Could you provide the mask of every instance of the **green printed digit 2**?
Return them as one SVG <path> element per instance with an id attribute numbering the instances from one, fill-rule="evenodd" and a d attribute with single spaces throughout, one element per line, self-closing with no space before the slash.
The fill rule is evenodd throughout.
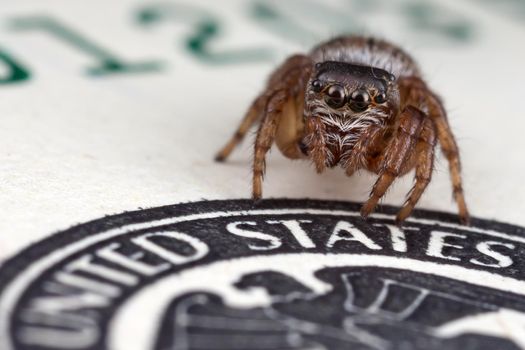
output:
<path id="1" fill-rule="evenodd" d="M 0 84 L 3 85 L 23 82 L 30 79 L 31 75 L 28 69 L 26 68 L 5 50 L 0 48 L 0 66 L 5 65 L 7 68 L 7 74 L 3 76 L 0 74 Z M 4 71 L 2 68 L 0 71 Z"/>
<path id="2" fill-rule="evenodd" d="M 258 47 L 243 49 L 212 49 L 211 47 L 215 41 L 220 38 L 223 25 L 221 21 L 215 16 L 197 7 L 189 5 L 173 4 L 165 4 L 161 5 L 149 5 L 139 9 L 136 16 L 138 23 L 143 26 L 148 26 L 165 22 L 168 22 L 190 26 L 191 30 L 189 35 L 185 38 L 185 47 L 191 55 L 200 60 L 210 64 L 226 64 L 247 63 L 265 61 L 271 60 L 273 56 L 271 50 L 263 47 Z"/>

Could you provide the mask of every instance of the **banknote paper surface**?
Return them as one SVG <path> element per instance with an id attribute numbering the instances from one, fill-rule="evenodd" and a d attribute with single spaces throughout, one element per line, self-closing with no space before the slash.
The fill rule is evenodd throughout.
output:
<path id="1" fill-rule="evenodd" d="M 525 349 L 525 252 L 524 120 L 525 1 L 340 0 L 240 1 L 20 0 L 0 4 L 0 349 L 405 349 Z M 474 220 L 471 228 L 458 225 L 446 160 L 439 154 L 434 177 L 418 206 L 423 209 L 401 229 L 393 225 L 392 216 L 413 184 L 411 174 L 397 181 L 384 199 L 384 210 L 365 223 L 356 215 L 376 178 L 366 172 L 348 178 L 340 168 L 317 175 L 309 162 L 289 161 L 275 149 L 268 157 L 263 196 L 274 199 L 255 206 L 250 202 L 252 134 L 225 164 L 213 162 L 214 155 L 231 134 L 272 70 L 290 54 L 307 51 L 316 43 L 342 33 L 373 35 L 393 41 L 415 56 L 428 82 L 444 100 L 461 152 L 465 192 Z"/>

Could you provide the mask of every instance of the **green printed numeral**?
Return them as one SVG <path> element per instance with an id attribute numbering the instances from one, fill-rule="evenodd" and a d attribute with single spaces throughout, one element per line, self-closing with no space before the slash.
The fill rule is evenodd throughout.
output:
<path id="1" fill-rule="evenodd" d="M 520 20 L 525 20 L 525 0 L 500 0 L 496 1 L 492 0 L 475 0 L 476 3 L 491 9 L 497 11 L 500 15 L 507 16 L 507 15 Z"/>
<path id="2" fill-rule="evenodd" d="M 202 61 L 212 64 L 226 64 L 247 63 L 272 60 L 272 51 L 266 48 L 228 49 L 217 49 L 212 48 L 217 40 L 220 39 L 223 28 L 222 22 L 215 16 L 197 7 L 187 5 L 173 4 L 164 4 L 162 5 L 149 5 L 139 10 L 136 17 L 139 23 L 143 26 L 148 26 L 159 23 L 169 21 L 178 24 L 183 24 L 190 27 L 191 31 L 185 40 L 185 48 L 195 57 Z"/>
<path id="3" fill-rule="evenodd" d="M 76 49 L 83 52 L 97 60 L 97 65 L 88 69 L 88 74 L 93 75 L 105 75 L 123 73 L 134 73 L 149 72 L 158 70 L 159 64 L 155 62 L 145 62 L 131 63 L 126 61 L 103 48 L 76 31 L 51 17 L 36 16 L 32 17 L 17 18 L 11 22 L 13 29 L 20 30 L 31 30 L 44 31 Z"/>
<path id="4" fill-rule="evenodd" d="M 31 76 L 29 70 L 11 56 L 6 50 L 0 49 L 0 65 L 5 65 L 7 68 L 7 75 L 3 76 L 0 76 L 0 85 L 10 84 L 23 82 L 29 80 Z"/>
<path id="5" fill-rule="evenodd" d="M 251 3 L 251 14 L 256 21 L 260 25 L 265 29 L 279 36 L 298 43 L 309 46 L 327 38 L 327 36 L 336 34 L 349 34 L 359 32 L 362 27 L 356 18 L 352 15 L 351 11 L 347 11 L 343 8 L 331 7 L 317 1 L 303 0 L 271 1 L 256 0 Z"/>
<path id="6" fill-rule="evenodd" d="M 266 1 L 254 1 L 252 4 L 251 13 L 253 17 L 265 30 L 291 41 L 301 43 L 307 41 L 308 44 L 316 40 L 317 35 L 292 19 L 271 4 Z"/>

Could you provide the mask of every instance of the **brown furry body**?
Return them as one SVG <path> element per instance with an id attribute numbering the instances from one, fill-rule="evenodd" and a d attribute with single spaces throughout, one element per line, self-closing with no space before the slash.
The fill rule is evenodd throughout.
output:
<path id="1" fill-rule="evenodd" d="M 359 169 L 365 169 L 379 175 L 369 199 L 363 206 L 361 213 L 364 217 L 368 216 L 396 178 L 415 168 L 415 183 L 397 217 L 399 223 L 409 216 L 431 179 L 433 168 L 435 147 L 438 140 L 449 163 L 455 200 L 458 204 L 460 220 L 468 224 L 469 216 L 462 189 L 458 149 L 447 119 L 446 113 L 441 101 L 422 79 L 418 66 L 410 56 L 399 48 L 383 40 L 354 36 L 335 38 L 316 47 L 309 54 L 292 56 L 271 75 L 265 91 L 255 100 L 233 137 L 217 156 L 217 160 L 224 160 L 245 135 L 253 124 L 260 122 L 255 144 L 253 171 L 253 199 L 262 197 L 262 180 L 265 168 L 265 155 L 274 142 L 283 154 L 291 159 L 310 158 L 319 173 L 327 167 L 342 166 L 349 176 Z"/>

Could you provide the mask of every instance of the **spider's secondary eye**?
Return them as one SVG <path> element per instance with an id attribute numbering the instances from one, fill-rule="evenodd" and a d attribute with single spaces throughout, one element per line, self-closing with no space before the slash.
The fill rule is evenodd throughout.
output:
<path id="1" fill-rule="evenodd" d="M 379 104 L 386 102 L 386 94 L 383 92 L 379 92 L 375 97 L 375 102 Z"/>
<path id="2" fill-rule="evenodd" d="M 320 92 L 323 86 L 322 82 L 319 80 L 313 80 L 311 84 L 312 87 L 315 92 Z"/>
<path id="3" fill-rule="evenodd" d="M 350 97 L 350 107 L 353 111 L 357 112 L 361 112 L 367 109 L 370 103 L 370 97 L 367 91 L 363 90 L 355 90 Z"/>
<path id="4" fill-rule="evenodd" d="M 328 88 L 327 95 L 325 96 L 325 100 L 328 105 L 333 108 L 338 108 L 342 107 L 345 103 L 346 98 L 345 93 L 345 91 L 343 87 L 339 85 L 333 85 Z"/>

